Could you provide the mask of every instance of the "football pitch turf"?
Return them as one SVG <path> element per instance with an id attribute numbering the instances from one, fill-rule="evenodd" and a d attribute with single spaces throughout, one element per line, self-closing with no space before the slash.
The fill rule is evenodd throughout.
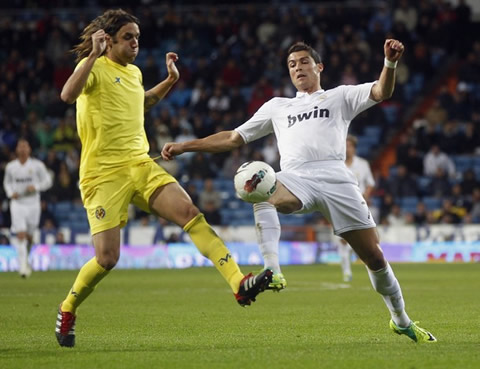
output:
<path id="1" fill-rule="evenodd" d="M 79 309 L 76 330 L 76 348 L 60 348 L 53 334 L 58 305 L 70 288 L 77 271 L 37 272 L 24 281 L 15 273 L 0 273 L 0 368 L 149 368 L 241 368 L 284 369 L 319 368 L 352 369 L 400 368 L 417 369 L 480 368 L 480 264 L 394 264 L 393 268 L 402 285 L 409 315 L 437 337 L 437 344 L 416 344 L 405 336 L 398 336 L 388 329 L 389 314 L 380 295 L 373 291 L 364 266 L 354 265 L 354 279 L 350 284 L 342 283 L 339 265 L 290 266 L 283 269 L 289 288 L 279 293 L 268 291 L 258 296 L 257 302 L 246 308 L 239 307 L 225 282 L 214 268 L 198 268 L 179 270 L 113 270 Z M 251 266 L 241 266 L 244 273 L 253 270 Z"/>

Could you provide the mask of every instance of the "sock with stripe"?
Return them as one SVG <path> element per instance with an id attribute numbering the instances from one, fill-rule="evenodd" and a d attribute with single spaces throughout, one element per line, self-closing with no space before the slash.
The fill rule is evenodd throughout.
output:
<path id="1" fill-rule="evenodd" d="M 400 286 L 390 265 L 387 263 L 386 267 L 377 271 L 372 271 L 367 268 L 370 279 L 373 286 L 376 291 L 381 294 L 391 314 L 392 320 L 400 327 L 408 327 L 411 321 L 405 310 L 405 305 Z"/>
<path id="2" fill-rule="evenodd" d="M 98 283 L 110 272 L 97 263 L 96 257 L 93 257 L 81 268 L 71 289 L 65 300 L 62 302 L 61 309 L 64 312 L 68 312 L 75 314 L 77 308 L 93 291 Z"/>
<path id="3" fill-rule="evenodd" d="M 269 268 L 275 273 L 281 273 L 281 270 L 279 262 L 279 243 L 281 231 L 281 228 L 277 211 L 273 205 L 267 202 L 260 203 L 253 204 L 257 241 L 264 260 L 264 268 Z"/>
<path id="4" fill-rule="evenodd" d="M 199 213 L 184 226 L 184 229 L 189 235 L 199 251 L 206 257 L 211 260 L 216 268 L 228 283 L 234 293 L 238 292 L 240 282 L 244 277 L 235 261 L 232 257 L 228 249 L 212 228 L 206 221 L 203 214 Z"/>

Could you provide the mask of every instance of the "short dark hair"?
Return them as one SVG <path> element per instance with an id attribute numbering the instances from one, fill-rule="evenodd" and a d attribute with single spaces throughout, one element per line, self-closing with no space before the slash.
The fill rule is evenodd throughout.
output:
<path id="1" fill-rule="evenodd" d="M 291 46 L 288 50 L 287 55 L 287 60 L 291 53 L 301 51 L 307 51 L 311 57 L 312 57 L 316 64 L 322 63 L 322 61 L 320 55 L 309 45 L 303 42 L 297 42 Z"/>

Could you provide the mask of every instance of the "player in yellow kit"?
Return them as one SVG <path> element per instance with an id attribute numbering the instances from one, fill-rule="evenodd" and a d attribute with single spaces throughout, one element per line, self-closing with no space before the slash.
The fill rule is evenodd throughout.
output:
<path id="1" fill-rule="evenodd" d="M 178 79 L 179 73 L 175 65 L 178 55 L 172 52 L 166 53 L 167 78 L 148 91 L 144 91 L 141 71 L 132 63 L 138 54 L 140 32 L 138 19 L 122 10 L 109 10 L 95 19 L 83 30 L 80 44 L 75 47 L 78 65 L 67 81 L 61 93 L 62 100 L 68 103 L 77 103 L 77 128 L 82 144 L 82 151 L 80 167 L 80 186 L 82 198 L 87 212 L 96 255 L 82 267 L 71 289 L 59 308 L 56 325 L 56 336 L 60 346 L 73 347 L 75 343 L 75 324 L 77 308 L 116 264 L 120 255 L 120 230 L 127 222 L 127 208 L 130 202 L 145 211 L 151 212 L 182 227 L 189 235 L 201 253 L 212 261 L 215 266 L 231 287 L 239 304 L 243 306 L 248 305 L 271 281 L 273 271 L 267 270 L 256 276 L 251 274 L 244 276 L 222 241 L 215 233 L 177 181 L 148 156 L 149 148 L 144 128 L 144 112 L 163 98 Z"/>

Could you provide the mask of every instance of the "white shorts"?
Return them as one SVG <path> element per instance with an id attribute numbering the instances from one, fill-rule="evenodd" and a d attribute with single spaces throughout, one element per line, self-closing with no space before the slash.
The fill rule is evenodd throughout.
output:
<path id="1" fill-rule="evenodd" d="M 11 223 L 11 233 L 26 232 L 32 235 L 38 227 L 40 222 L 41 208 L 40 203 L 36 204 L 28 204 L 30 205 L 19 204 L 14 201 L 10 201 Z"/>
<path id="2" fill-rule="evenodd" d="M 333 228 L 335 236 L 349 231 L 376 227 L 376 224 L 363 197 L 357 184 L 351 182 L 335 183 L 327 182 L 322 178 L 318 178 L 313 175 L 300 172 L 282 172 L 277 173 L 277 179 L 295 196 L 301 201 L 303 205 L 301 209 L 295 212 L 296 214 L 309 213 L 318 211 L 329 221 Z"/>

